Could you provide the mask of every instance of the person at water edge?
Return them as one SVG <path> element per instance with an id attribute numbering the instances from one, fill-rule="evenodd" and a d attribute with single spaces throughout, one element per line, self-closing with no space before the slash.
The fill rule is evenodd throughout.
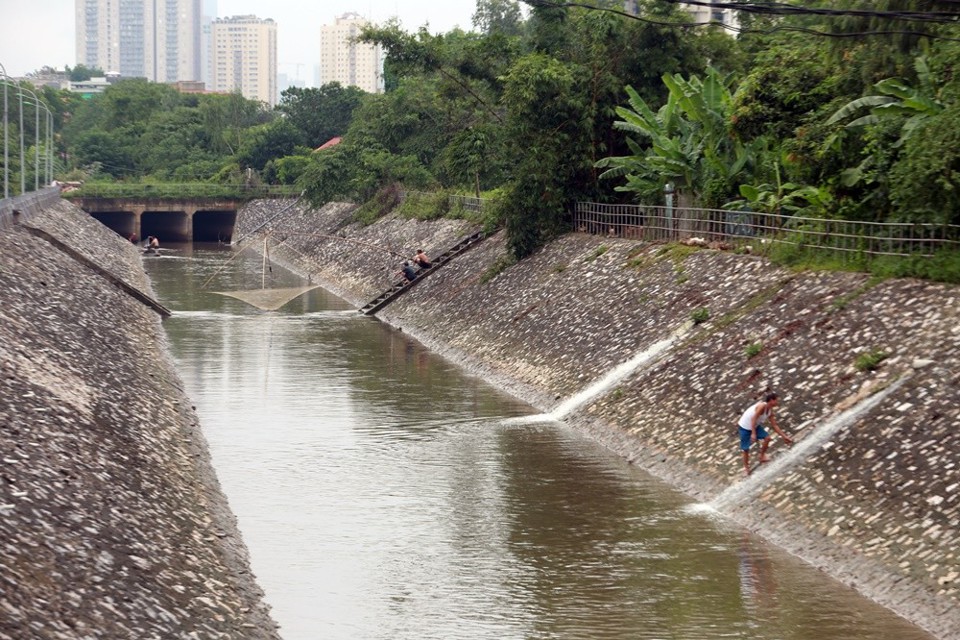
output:
<path id="1" fill-rule="evenodd" d="M 747 408 L 738 422 L 740 441 L 740 448 L 742 452 L 745 474 L 750 475 L 750 448 L 754 441 L 760 441 L 760 464 L 768 461 L 766 453 L 769 443 L 769 434 L 765 428 L 768 423 L 787 444 L 792 444 L 793 440 L 781 430 L 777 423 L 774 413 L 774 408 L 780 403 L 777 393 L 766 393 L 763 399 Z"/>
<path id="2" fill-rule="evenodd" d="M 415 270 L 408 260 L 404 262 L 401 268 L 397 273 L 397 275 L 401 275 L 407 279 L 408 281 L 412 281 L 416 279 L 417 275 Z"/>
<path id="3" fill-rule="evenodd" d="M 155 236 L 149 236 L 149 247 L 152 249 L 158 249 L 159 247 L 159 241 L 157 237 Z"/>
<path id="4" fill-rule="evenodd" d="M 427 269 L 433 266 L 423 249 L 417 249 L 416 254 L 412 261 L 417 264 L 421 269 Z"/>

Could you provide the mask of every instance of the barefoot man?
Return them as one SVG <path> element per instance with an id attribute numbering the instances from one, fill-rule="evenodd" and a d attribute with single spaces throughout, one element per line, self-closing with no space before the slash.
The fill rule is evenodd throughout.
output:
<path id="1" fill-rule="evenodd" d="M 773 412 L 779 401 L 776 393 L 767 393 L 762 400 L 749 407 L 743 414 L 739 421 L 740 447 L 743 455 L 744 473 L 748 476 L 750 472 L 749 451 L 752 443 L 758 440 L 761 442 L 760 451 L 760 464 L 768 461 L 766 453 L 769 443 L 769 435 L 764 427 L 768 422 L 780 437 L 789 445 L 794 441 L 779 428 Z"/>

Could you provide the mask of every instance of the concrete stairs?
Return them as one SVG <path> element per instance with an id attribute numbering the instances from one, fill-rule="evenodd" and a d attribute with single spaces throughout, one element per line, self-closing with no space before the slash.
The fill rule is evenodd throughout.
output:
<path id="1" fill-rule="evenodd" d="M 408 281 L 404 279 L 383 292 L 360 308 L 359 312 L 365 315 L 372 315 L 396 299 L 458 255 L 478 244 L 486 235 L 481 231 L 475 233 L 460 240 L 453 246 L 432 260 L 432 266 L 427 269 L 421 269 L 414 280 Z"/>

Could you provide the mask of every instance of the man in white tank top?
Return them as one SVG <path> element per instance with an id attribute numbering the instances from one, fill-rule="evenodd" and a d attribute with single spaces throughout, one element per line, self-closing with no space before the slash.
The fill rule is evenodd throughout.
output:
<path id="1" fill-rule="evenodd" d="M 780 437 L 789 445 L 794 441 L 779 428 L 773 412 L 779 401 L 776 393 L 767 393 L 763 400 L 752 405 L 745 411 L 738 422 L 740 442 L 744 465 L 744 471 L 747 476 L 750 472 L 749 453 L 751 444 L 759 439 L 761 444 L 760 449 L 760 463 L 767 462 L 766 452 L 769 444 L 769 435 L 765 428 L 768 422 Z"/>

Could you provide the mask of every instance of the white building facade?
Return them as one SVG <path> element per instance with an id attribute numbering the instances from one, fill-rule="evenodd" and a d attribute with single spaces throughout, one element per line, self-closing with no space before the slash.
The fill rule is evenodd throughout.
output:
<path id="1" fill-rule="evenodd" d="M 218 92 L 239 92 L 246 98 L 263 102 L 272 107 L 277 104 L 277 24 L 271 19 L 261 19 L 251 15 L 216 19 L 211 24 L 210 42 L 210 62 L 208 90 Z"/>
<path id="2" fill-rule="evenodd" d="M 199 58 L 200 70 L 200 79 L 207 85 L 209 85 L 211 39 L 212 23 L 217 15 L 217 0 L 202 0 L 201 7 L 200 30 L 201 34 L 200 39 L 200 54 Z"/>
<path id="3" fill-rule="evenodd" d="M 201 79 L 200 0 L 76 0 L 75 8 L 76 52 L 77 63 L 109 73 L 117 73 L 124 77 L 140 77 L 159 82 L 195 81 Z"/>
<path id="4" fill-rule="evenodd" d="M 325 25 L 321 27 L 320 84 L 338 82 L 344 86 L 354 86 L 370 93 L 383 93 L 382 56 L 380 48 L 372 44 L 358 43 L 354 41 L 368 21 L 355 13 L 348 13 L 336 18 L 334 25 Z"/>
<path id="5" fill-rule="evenodd" d="M 685 3 L 680 3 L 683 7 L 693 18 L 694 22 L 701 23 L 715 22 L 721 24 L 726 27 L 735 27 L 739 26 L 739 22 L 737 18 L 737 14 L 734 9 L 700 5 L 693 5 Z"/>
<path id="6" fill-rule="evenodd" d="M 726 27 L 738 27 L 739 25 L 735 9 L 712 6 L 709 2 L 707 5 L 699 4 L 692 4 L 680 2 L 681 7 L 690 15 L 695 23 L 703 23 L 714 22 L 719 23 Z M 633 15 L 638 15 L 640 10 L 639 3 L 635 0 L 624 0 L 623 6 L 624 11 Z"/>

